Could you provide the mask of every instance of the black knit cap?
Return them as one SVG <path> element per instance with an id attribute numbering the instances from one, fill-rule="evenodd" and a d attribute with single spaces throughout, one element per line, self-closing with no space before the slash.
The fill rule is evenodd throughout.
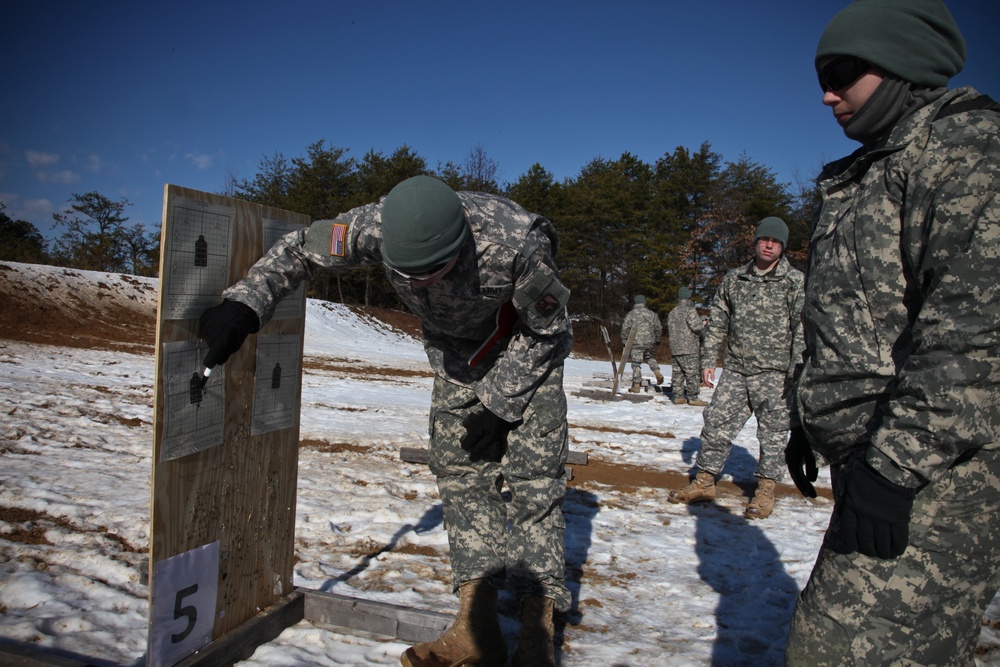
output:
<path id="1" fill-rule="evenodd" d="M 435 268 L 457 254 L 469 230 L 460 198 L 448 185 L 437 179 L 422 175 L 407 179 L 396 185 L 383 200 L 381 210 L 382 253 L 384 261 L 394 268 L 419 273 Z"/>
<path id="2" fill-rule="evenodd" d="M 789 232 L 787 225 L 782 219 L 774 216 L 769 216 L 760 221 L 756 227 L 755 236 L 755 242 L 761 238 L 771 238 L 781 242 L 782 246 L 787 246 Z"/>
<path id="3" fill-rule="evenodd" d="M 816 53 L 815 64 L 818 72 L 820 63 L 827 58 L 840 55 L 855 56 L 886 72 L 893 74 L 904 80 L 923 87 L 942 87 L 947 85 L 949 79 L 962 70 L 967 54 L 966 43 L 954 19 L 942 0 L 856 0 L 835 15 L 823 32 Z"/>

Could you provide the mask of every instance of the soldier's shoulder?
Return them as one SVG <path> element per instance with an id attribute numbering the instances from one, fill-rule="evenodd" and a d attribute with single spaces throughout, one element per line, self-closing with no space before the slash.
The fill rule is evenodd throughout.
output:
<path id="1" fill-rule="evenodd" d="M 550 224 L 546 226 L 539 223 L 548 221 L 543 217 L 532 213 L 515 202 L 498 195 L 476 192 L 459 192 L 458 194 L 463 203 L 473 235 L 479 239 L 513 248 L 519 248 L 532 239 L 537 243 L 548 243 L 555 246 L 557 238 Z"/>
<path id="2" fill-rule="evenodd" d="M 804 284 L 805 280 L 805 273 L 799 269 L 793 266 L 789 265 L 788 276 L 791 280 L 798 284 Z"/>
<path id="3" fill-rule="evenodd" d="M 515 202 L 501 196 L 487 193 L 462 191 L 457 193 L 470 219 L 495 222 L 530 226 L 537 216 Z"/>
<path id="4" fill-rule="evenodd" d="M 953 91 L 954 95 L 938 110 L 931 124 L 931 140 L 927 148 L 931 152 L 938 150 L 953 150 L 969 146 L 977 146 L 982 148 L 993 157 L 1000 157 L 1000 151 L 997 147 L 996 138 L 1000 130 L 1000 105 L 972 88 L 967 87 Z"/>

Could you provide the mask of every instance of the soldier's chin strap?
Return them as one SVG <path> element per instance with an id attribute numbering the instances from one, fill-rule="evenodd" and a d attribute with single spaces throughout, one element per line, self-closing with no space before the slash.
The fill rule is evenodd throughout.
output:
<path id="1" fill-rule="evenodd" d="M 471 367 L 478 365 L 487 354 L 500 339 L 510 335 L 513 330 L 513 326 L 517 319 L 517 313 L 512 301 L 507 301 L 498 309 L 496 317 L 496 327 L 493 332 L 475 352 L 470 357 L 467 364 Z"/>

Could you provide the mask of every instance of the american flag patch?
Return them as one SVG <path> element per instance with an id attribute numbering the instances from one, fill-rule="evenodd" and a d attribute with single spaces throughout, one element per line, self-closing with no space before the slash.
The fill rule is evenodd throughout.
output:
<path id="1" fill-rule="evenodd" d="M 334 224 L 332 228 L 332 232 L 330 248 L 330 254 L 336 256 L 345 256 L 345 242 L 347 227 L 345 224 Z"/>

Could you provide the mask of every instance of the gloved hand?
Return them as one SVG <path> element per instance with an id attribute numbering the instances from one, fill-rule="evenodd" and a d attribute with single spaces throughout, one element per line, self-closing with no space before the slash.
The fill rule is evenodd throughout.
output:
<path id="1" fill-rule="evenodd" d="M 792 479 L 796 486 L 803 495 L 810 498 L 815 498 L 817 494 L 812 483 L 817 480 L 818 472 L 815 456 L 812 451 L 803 429 L 799 427 L 791 429 L 789 439 L 785 449 L 785 461 Z"/>
<path id="2" fill-rule="evenodd" d="M 908 529 L 916 490 L 900 486 L 888 480 L 864 462 L 850 471 L 846 480 L 843 495 L 837 502 L 827 539 L 831 548 L 838 553 L 848 554 L 856 551 L 868 556 L 889 559 L 899 557 L 907 547 L 909 535 Z"/>
<path id="3" fill-rule="evenodd" d="M 471 460 L 475 461 L 487 458 L 499 458 L 502 454 L 502 449 L 506 442 L 506 437 L 513 426 L 480 403 L 462 420 L 465 433 L 461 440 L 462 448 L 472 453 Z"/>
<path id="4" fill-rule="evenodd" d="M 201 316 L 199 322 L 200 337 L 208 343 L 209 349 L 204 361 L 205 368 L 210 368 L 226 362 L 241 346 L 250 333 L 256 333 L 260 327 L 259 317 L 251 308 L 240 302 L 225 299 L 221 304 L 208 309 Z"/>

